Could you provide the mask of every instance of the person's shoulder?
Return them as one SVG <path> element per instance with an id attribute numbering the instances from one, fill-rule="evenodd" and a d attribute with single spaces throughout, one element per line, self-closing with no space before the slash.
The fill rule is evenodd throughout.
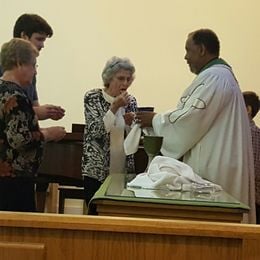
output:
<path id="1" fill-rule="evenodd" d="M 238 83 L 234 74 L 232 71 L 231 67 L 228 66 L 224 64 L 217 64 L 208 68 L 203 71 L 198 75 L 198 79 L 199 81 L 203 81 L 204 83 L 213 84 L 218 84 L 224 87 L 225 86 L 236 86 L 239 84 Z"/>
<path id="2" fill-rule="evenodd" d="M 259 133 L 260 135 L 260 128 L 255 124 L 254 123 L 254 127 L 253 127 L 255 131 Z"/>
<path id="3" fill-rule="evenodd" d="M 1 92 L 7 91 L 10 92 L 14 92 L 16 91 L 21 92 L 21 91 L 20 87 L 16 84 L 12 82 L 3 80 L 0 79 L 0 81 L 1 89 L 0 87 Z"/>
<path id="4" fill-rule="evenodd" d="M 25 90 L 26 92 L 31 94 L 32 96 L 36 91 L 37 93 L 36 85 L 32 83 L 33 84 L 28 84 L 30 85 L 26 86 Z"/>
<path id="5" fill-rule="evenodd" d="M 254 120 L 251 120 L 250 123 L 251 132 L 255 134 L 260 135 L 260 129 L 256 124 Z"/>
<path id="6" fill-rule="evenodd" d="M 14 83 L 7 81 L 0 80 L 0 93 L 3 93 L 1 94 L 6 96 L 4 97 L 11 96 L 15 96 L 19 98 L 27 98 L 27 96 L 25 92 L 21 87 Z"/>
<path id="7" fill-rule="evenodd" d="M 98 94 L 102 93 L 102 89 L 100 88 L 95 88 L 88 90 L 86 93 L 86 95 L 89 95 Z"/>
<path id="8" fill-rule="evenodd" d="M 209 75 L 220 75 L 227 73 L 229 74 L 232 73 L 232 68 L 227 65 L 223 64 L 215 64 L 211 66 L 200 73 L 199 75 L 204 75 L 202 76 Z"/>
<path id="9" fill-rule="evenodd" d="M 136 100 L 135 96 L 131 95 L 130 94 L 131 102 L 137 102 L 137 98 Z"/>
<path id="10" fill-rule="evenodd" d="M 102 95 L 102 89 L 98 88 L 93 88 L 95 89 L 88 90 L 85 94 L 85 98 L 92 98 L 90 97 L 94 98 L 98 96 Z"/>

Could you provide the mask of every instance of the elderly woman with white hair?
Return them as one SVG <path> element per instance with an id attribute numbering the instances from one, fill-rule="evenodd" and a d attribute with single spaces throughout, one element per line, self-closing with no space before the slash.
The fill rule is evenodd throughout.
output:
<path id="1" fill-rule="evenodd" d="M 131 85 L 134 79 L 135 68 L 128 58 L 124 58 L 112 57 L 106 64 L 102 73 L 104 88 L 93 89 L 87 92 L 84 97 L 85 119 L 85 125 L 82 164 L 82 172 L 84 179 L 85 200 L 87 204 L 98 189 L 109 173 L 134 173 L 134 160 L 133 155 L 129 156 L 125 156 L 123 144 L 127 126 L 131 125 L 137 108 L 137 103 L 135 98 L 128 93 L 128 89 Z"/>

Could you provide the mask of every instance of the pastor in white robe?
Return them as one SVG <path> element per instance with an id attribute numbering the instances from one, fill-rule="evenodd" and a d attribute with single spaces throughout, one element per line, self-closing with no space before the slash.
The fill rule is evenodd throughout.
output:
<path id="1" fill-rule="evenodd" d="M 183 162 L 191 166 L 195 172 L 203 178 L 207 179 L 222 186 L 224 190 L 240 201 L 250 206 L 249 219 L 244 218 L 244 222 L 255 223 L 255 203 L 253 157 L 249 122 L 245 107 L 244 101 L 238 84 L 230 67 L 224 64 L 214 64 L 198 74 L 192 83 L 184 92 L 176 109 L 168 111 L 162 114 L 157 114 L 153 119 L 153 127 L 156 135 L 164 136 L 163 145 L 161 151 L 163 155 L 178 159 L 183 158 Z"/>

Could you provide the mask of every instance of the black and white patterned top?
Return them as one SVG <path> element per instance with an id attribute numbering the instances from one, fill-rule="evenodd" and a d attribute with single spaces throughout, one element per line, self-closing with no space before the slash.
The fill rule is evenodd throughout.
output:
<path id="1" fill-rule="evenodd" d="M 84 135 L 83 149 L 82 164 L 82 174 L 89 177 L 96 179 L 99 181 L 103 182 L 109 173 L 110 157 L 110 133 L 106 132 L 105 125 L 103 119 L 105 115 L 108 111 L 111 105 L 104 97 L 101 89 L 94 89 L 89 91 L 85 94 L 84 101 L 85 126 Z M 126 157 L 126 169 L 128 173 L 134 173 L 134 159 L 133 155 L 131 155 Z M 132 99 L 130 103 L 125 109 L 125 113 L 132 112 L 137 112 L 137 104 L 136 100 L 132 95 Z"/>

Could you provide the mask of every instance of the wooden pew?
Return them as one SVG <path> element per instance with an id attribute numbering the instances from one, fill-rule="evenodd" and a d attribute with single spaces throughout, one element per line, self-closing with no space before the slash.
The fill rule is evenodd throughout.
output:
<path id="1" fill-rule="evenodd" d="M 259 259 L 260 253 L 260 226 L 254 225 L 208 222 L 130 218 L 113 217 L 79 216 L 50 214 L 30 213 L 0 212 L 0 259 L 17 260 L 34 260 L 53 259 L 72 260 L 76 259 L 101 260 L 109 259 L 114 260 L 155 260 L 159 259 L 166 260 L 174 259 L 183 260 L 195 259 L 226 260 L 240 260 Z"/>

